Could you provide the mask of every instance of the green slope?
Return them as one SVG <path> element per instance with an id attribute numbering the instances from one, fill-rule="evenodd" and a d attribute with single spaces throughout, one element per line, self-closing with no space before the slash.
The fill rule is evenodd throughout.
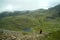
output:
<path id="1" fill-rule="evenodd" d="M 59 26 L 60 22 L 59 20 L 60 20 L 59 18 L 56 18 L 55 19 L 48 17 L 48 14 L 46 13 L 41 13 L 43 14 L 39 13 L 33 14 L 35 13 L 32 14 L 28 14 L 24 15 L 14 16 L 6 17 L 0 20 L 0 28 L 4 29 L 13 30 L 17 30 L 17 31 L 26 29 L 26 28 L 30 29 L 31 28 L 34 32 L 34 30 L 39 32 L 40 28 L 41 29 L 45 32 L 53 31 L 58 30 L 60 29 L 60 24 Z"/>
<path id="2" fill-rule="evenodd" d="M 0 22 L 0 28 L 9 29 L 16 30 L 20 30 L 26 28 L 32 28 L 37 26 L 38 24 L 39 26 L 39 22 L 37 21 L 38 20 L 32 17 L 30 17 L 23 15 L 21 16 L 14 16 L 3 18 Z"/>

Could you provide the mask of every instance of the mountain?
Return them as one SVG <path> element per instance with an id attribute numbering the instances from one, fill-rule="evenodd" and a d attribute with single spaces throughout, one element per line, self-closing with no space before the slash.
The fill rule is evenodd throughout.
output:
<path id="1" fill-rule="evenodd" d="M 0 13 L 0 18 L 2 18 L 12 16 L 23 15 L 28 14 L 30 12 L 28 11 L 17 11 L 11 12 L 5 11 Z"/>
<path id="2" fill-rule="evenodd" d="M 5 30 L 8 30 L 9 32 L 8 34 L 10 33 L 10 31 L 13 31 L 13 35 L 16 35 L 14 34 L 15 33 L 20 35 L 20 33 L 17 32 L 17 31 L 22 32 L 24 34 L 24 36 L 27 35 L 26 38 L 31 37 L 31 38 L 35 36 L 35 38 L 38 38 L 37 40 L 40 40 L 39 38 L 41 38 L 41 40 L 45 40 L 46 38 L 47 40 L 53 40 L 56 39 L 56 40 L 58 39 L 58 40 L 60 40 L 60 38 L 57 38 L 58 36 L 57 36 L 60 32 L 57 31 L 60 31 L 60 5 L 56 5 L 55 7 L 53 7 L 46 10 L 46 9 L 38 9 L 38 10 L 33 10 L 33 11 L 14 11 L 14 12 L 2 12 L 2 13 L 0 13 L 0 29 L 3 29 L 3 31 Z M 40 33 L 40 29 L 42 29 L 42 31 L 43 33 L 42 34 L 39 34 Z M 3 32 L 3 33 L 6 33 L 6 32 Z M 54 33 L 56 33 L 56 35 Z M 49 39 L 52 38 L 52 39 Z M 14 31 L 16 31 L 14 32 Z M 21 34 L 23 36 L 23 35 Z M 53 35 L 55 35 L 53 36 Z M 54 36 L 56 36 L 54 37 Z M 48 37 L 50 37 L 48 38 Z M 10 30 L 10 31 L 9 31 Z M 1 32 L 2 33 L 2 32 Z M 16 33 L 17 32 L 17 33 Z M 34 34 L 34 35 L 33 35 Z M 32 35 L 33 35 L 33 36 Z M 38 36 L 39 35 L 39 36 Z M 41 35 L 42 35 L 42 36 Z M 59 37 L 60 37 L 60 36 Z M 18 37 L 19 38 L 19 37 Z M 25 37 L 24 37 L 25 38 Z M 56 38 L 55 38 L 56 37 Z M 43 38 L 44 38 L 44 39 Z M 24 40 L 24 39 L 23 39 Z M 28 40 L 29 40 L 29 39 Z M 34 39 L 33 40 L 34 40 Z"/>
<path id="3" fill-rule="evenodd" d="M 30 30 L 37 30 L 38 29 L 38 30 L 41 28 L 45 31 L 45 25 L 47 27 L 50 28 L 50 25 L 52 25 L 53 28 L 58 21 L 58 24 L 57 25 L 59 26 L 59 23 L 60 21 L 57 20 L 60 20 L 59 18 L 56 17 L 59 17 L 59 10 L 60 10 L 59 6 L 60 7 L 60 5 L 57 5 L 57 6 L 50 8 L 48 10 L 45 10 L 45 9 L 38 9 L 38 10 L 34 10 L 34 11 L 14 11 L 14 12 L 2 12 L 2 13 L 0 13 L 0 17 L 1 19 L 0 19 L 0 28 L 9 29 L 9 30 L 26 30 L 27 29 L 28 30 L 30 28 Z M 52 22 L 53 22 L 53 23 Z M 51 24 L 52 23 L 52 24 Z M 39 28 L 39 29 L 38 28 Z"/>
<path id="4" fill-rule="evenodd" d="M 54 6 L 56 7 L 49 8 L 48 12 L 49 10 L 49 13 L 53 14 L 54 17 L 60 17 L 60 4 L 58 5 Z"/>

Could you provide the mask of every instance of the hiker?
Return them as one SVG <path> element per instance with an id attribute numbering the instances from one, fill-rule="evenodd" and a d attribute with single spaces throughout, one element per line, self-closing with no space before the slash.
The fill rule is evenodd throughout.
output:
<path id="1" fill-rule="evenodd" d="M 42 34 L 42 29 L 40 29 L 40 34 Z"/>

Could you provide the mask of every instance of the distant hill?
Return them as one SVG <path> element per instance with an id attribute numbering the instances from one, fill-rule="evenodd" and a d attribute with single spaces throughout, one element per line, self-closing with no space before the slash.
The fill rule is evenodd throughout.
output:
<path id="1" fill-rule="evenodd" d="M 60 4 L 58 5 L 57 5 L 54 7 L 48 9 L 48 12 L 54 16 L 55 17 L 60 17 Z"/>
<path id="2" fill-rule="evenodd" d="M 11 12 L 5 11 L 0 13 L 0 18 L 2 18 L 12 16 L 23 15 L 28 14 L 30 12 L 28 11 L 17 11 Z"/>

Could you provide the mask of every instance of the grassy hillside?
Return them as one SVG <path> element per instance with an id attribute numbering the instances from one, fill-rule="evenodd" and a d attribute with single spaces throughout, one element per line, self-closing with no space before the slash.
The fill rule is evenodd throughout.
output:
<path id="1" fill-rule="evenodd" d="M 6 17 L 0 20 L 0 28 L 4 29 L 13 30 L 17 30 L 18 31 L 27 29 L 28 30 L 29 29 L 35 31 L 33 30 L 38 31 L 41 29 L 45 32 L 53 31 L 58 30 L 59 30 L 60 26 L 59 23 L 60 25 L 60 20 L 59 22 L 60 18 L 58 16 L 57 18 L 51 17 L 52 16 L 47 14 L 49 13 L 34 13 L 36 14 L 32 13 L 30 14 L 22 15 L 14 16 Z M 49 18 L 49 16 L 50 16 L 50 17 Z"/>
<path id="2" fill-rule="evenodd" d="M 49 34 L 46 40 L 60 40 L 60 35 L 59 37 L 60 31 L 59 29 L 59 31 L 53 32 Z"/>
<path id="3" fill-rule="evenodd" d="M 38 20 L 32 17 L 28 17 L 28 16 L 23 15 L 21 16 L 14 16 L 3 18 L 0 23 L 0 28 L 9 29 L 16 30 L 20 30 L 26 28 L 32 28 L 37 26 L 38 24 L 39 26 L 38 22 L 39 24 Z"/>

